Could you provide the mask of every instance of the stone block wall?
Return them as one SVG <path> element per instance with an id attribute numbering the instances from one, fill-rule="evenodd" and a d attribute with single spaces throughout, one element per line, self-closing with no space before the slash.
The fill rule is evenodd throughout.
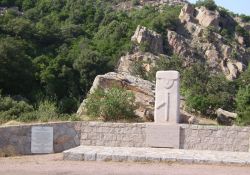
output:
<path id="1" fill-rule="evenodd" d="M 128 124 L 130 123 L 111 123 L 89 122 L 82 122 L 81 137 L 81 145 L 84 145 L 91 146 L 89 145 L 102 146 L 127 147 L 145 147 L 146 145 L 146 124 L 140 123 Z"/>
<path id="2" fill-rule="evenodd" d="M 18 155 L 31 154 L 31 130 L 32 126 L 51 126 L 54 130 L 54 152 L 61 152 L 79 145 L 94 146 L 103 146 L 126 147 L 147 147 L 146 140 L 146 130 L 148 123 L 114 123 L 92 122 L 65 122 L 61 123 L 38 124 L 16 126 L 0 127 L 0 156 Z M 180 124 L 180 148 L 183 149 L 211 150 L 224 151 L 248 152 L 250 145 L 250 127 L 231 127 L 196 125 L 190 125 Z"/>
<path id="3" fill-rule="evenodd" d="M 60 152 L 67 149 L 75 147 L 79 145 L 80 145 L 80 127 L 81 123 L 75 122 L 64 122 L 62 123 L 58 123 L 38 124 L 26 125 L 14 126 L 0 127 L 0 157 L 2 156 L 21 155 L 31 154 L 31 130 L 32 126 L 48 126 L 53 127 L 53 143 L 54 151 L 55 153 Z"/>
<path id="4" fill-rule="evenodd" d="M 181 125 L 180 140 L 180 148 L 184 149 L 205 150 L 229 151 L 244 152 L 246 152 L 250 151 L 250 127 L 224 126 L 215 126 L 195 125 Z"/>

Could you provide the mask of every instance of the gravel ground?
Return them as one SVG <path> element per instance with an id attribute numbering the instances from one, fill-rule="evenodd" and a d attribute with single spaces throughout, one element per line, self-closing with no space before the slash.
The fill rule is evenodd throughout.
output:
<path id="1" fill-rule="evenodd" d="M 0 158 L 0 175 L 93 175 L 97 174 L 110 175 L 164 175 L 219 175 L 250 175 L 250 167 L 244 166 L 230 166 L 208 165 L 181 164 L 154 163 L 150 163 L 108 162 L 95 162 L 73 161 L 62 161 L 62 154 L 51 154 L 49 155 L 44 155 L 26 156 L 16 157 Z"/>

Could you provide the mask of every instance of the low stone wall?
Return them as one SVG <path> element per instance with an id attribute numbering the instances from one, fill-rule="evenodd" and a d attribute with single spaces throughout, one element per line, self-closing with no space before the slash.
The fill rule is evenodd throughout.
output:
<path id="1" fill-rule="evenodd" d="M 23 155 L 31 154 L 31 130 L 32 126 L 48 126 L 53 127 L 53 145 L 54 151 L 55 153 L 64 151 L 64 150 L 72 148 L 80 145 L 80 127 L 81 123 L 77 122 L 65 122 L 63 123 L 58 123 L 38 124 L 14 126 L 12 126 L 0 127 L 0 156 Z"/>
<path id="2" fill-rule="evenodd" d="M 196 125 L 192 125 L 180 124 L 180 148 L 183 149 L 206 150 L 226 151 L 245 152 L 249 152 L 250 142 L 250 127 L 240 127 L 216 126 Z M 87 122 L 83 122 L 81 132 L 81 145 L 91 146 L 118 146 L 141 147 L 146 147 L 146 128 L 148 123 L 129 124 L 127 123 L 111 123 Z"/>
<path id="3" fill-rule="evenodd" d="M 54 131 L 54 152 L 61 152 L 67 149 L 75 147 L 79 145 L 94 146 L 104 146 L 127 147 L 147 147 L 146 140 L 146 130 L 148 123 L 114 123 L 92 122 L 65 122 L 63 123 L 58 123 L 40 124 L 16 126 L 0 127 L 0 156 L 16 155 L 21 154 L 31 154 L 31 127 L 40 125 L 53 127 Z M 248 152 L 250 146 L 249 142 L 250 136 L 250 127 L 232 127 L 216 126 L 194 125 L 190 125 L 180 124 L 180 149 L 212 150 L 223 151 L 229 151 Z"/>
<path id="4" fill-rule="evenodd" d="M 100 146 L 131 147 L 145 147 L 146 145 L 146 124 L 144 123 L 135 123 L 131 124 L 127 123 L 111 123 L 89 122 L 84 122 L 82 123 L 81 136 L 81 145 L 96 146 Z"/>
<path id="5" fill-rule="evenodd" d="M 231 126 L 233 127 L 225 126 L 215 126 L 195 125 L 181 125 L 180 140 L 180 148 L 185 149 L 208 150 L 227 151 L 246 152 L 250 151 L 250 127 L 241 127 Z"/>

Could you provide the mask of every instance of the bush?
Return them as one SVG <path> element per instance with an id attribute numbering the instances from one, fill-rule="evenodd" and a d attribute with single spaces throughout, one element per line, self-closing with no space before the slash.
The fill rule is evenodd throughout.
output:
<path id="1" fill-rule="evenodd" d="M 237 111 L 239 115 L 237 119 L 237 121 L 239 124 L 246 125 L 250 125 L 250 89 L 249 85 L 244 88 L 240 88 L 236 96 Z"/>
<path id="2" fill-rule="evenodd" d="M 243 22 L 250 22 L 250 16 L 249 16 L 242 14 L 240 16 Z"/>
<path id="3" fill-rule="evenodd" d="M 160 59 L 156 60 L 155 64 L 155 68 L 154 66 L 148 73 L 147 72 L 146 79 L 150 81 L 155 81 L 156 72 L 158 71 L 165 70 L 176 70 L 180 72 L 181 74 L 183 71 L 183 59 L 180 57 L 176 55 L 172 55 L 172 56 L 168 58 L 164 57 L 160 57 Z"/>
<path id="4" fill-rule="evenodd" d="M 126 90 L 114 87 L 106 91 L 102 89 L 96 89 L 94 93 L 88 95 L 88 97 L 86 101 L 86 106 L 87 114 L 91 116 L 93 118 L 101 117 L 106 121 L 113 121 L 130 119 L 134 117 L 135 117 L 135 115 L 134 111 L 136 108 L 134 95 L 130 92 L 127 92 Z"/>
<path id="5" fill-rule="evenodd" d="M 196 2 L 196 6 L 201 7 L 199 6 L 204 6 L 205 7 L 209 10 L 213 10 L 212 11 L 217 9 L 217 6 L 215 2 L 213 1 L 215 0 L 199 0 Z"/>
<path id="6" fill-rule="evenodd" d="M 144 64 L 150 64 L 145 61 L 139 60 L 140 61 L 135 61 L 131 68 L 131 74 L 135 76 L 137 76 L 141 78 L 146 80 L 148 79 L 148 75 L 147 71 L 144 66 Z"/>
<path id="7" fill-rule="evenodd" d="M 36 112 L 37 116 L 37 118 L 41 121 L 46 122 L 50 120 L 53 120 L 58 119 L 59 115 L 59 113 L 55 103 L 51 101 L 47 100 L 45 100 L 41 102 L 40 103 Z"/>
<path id="8" fill-rule="evenodd" d="M 25 113 L 28 113 L 33 111 L 34 110 L 33 107 L 24 101 L 16 101 L 14 100 L 10 97 L 2 97 L 0 94 L 0 122 L 5 122 L 11 120 L 15 120 L 19 119 L 19 117 Z"/>
<path id="9" fill-rule="evenodd" d="M 247 31 L 242 27 L 238 25 L 235 27 L 236 34 L 237 34 L 243 37 L 244 38 L 244 42 L 247 47 L 249 47 L 250 45 L 250 35 L 248 31 Z"/>
<path id="10" fill-rule="evenodd" d="M 186 98 L 187 104 L 188 107 L 200 112 L 202 114 L 212 117 L 216 109 L 221 108 L 231 111 L 235 109 L 235 103 L 234 98 L 236 91 L 236 84 L 225 79 L 224 75 L 211 75 L 207 66 L 197 63 L 191 67 L 185 70 L 182 76 L 181 87 L 181 91 Z"/>
<path id="11" fill-rule="evenodd" d="M 138 0 L 132 0 L 132 4 L 135 6 L 140 5 L 140 1 Z"/>

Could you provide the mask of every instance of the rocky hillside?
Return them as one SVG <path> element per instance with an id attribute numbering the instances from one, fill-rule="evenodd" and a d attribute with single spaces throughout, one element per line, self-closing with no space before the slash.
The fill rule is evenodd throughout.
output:
<path id="1" fill-rule="evenodd" d="M 160 60 L 171 60 L 171 54 L 178 56 L 181 60 L 181 69 L 188 69 L 198 62 L 206 66 L 210 76 L 220 76 L 222 73 L 226 79 L 232 81 L 237 79 L 247 68 L 250 57 L 249 41 L 250 39 L 249 34 L 245 35 L 242 31 L 246 32 L 250 32 L 248 24 L 241 21 L 239 17 L 234 17 L 219 8 L 215 10 L 210 10 L 204 6 L 198 7 L 185 2 L 178 16 L 179 22 L 175 29 L 165 28 L 166 32 L 159 33 L 143 26 L 139 25 L 131 38 L 131 43 L 133 43 L 133 50 L 120 58 L 116 71 L 116 73 L 109 73 L 97 76 L 91 89 L 93 91 L 96 87 L 107 89 L 114 85 L 114 83 L 134 93 L 136 97 L 136 101 L 140 106 L 136 111 L 137 115 L 147 120 L 153 120 L 154 94 L 154 80 L 146 81 L 142 78 L 150 80 L 147 75 L 151 72 L 156 69 L 157 65 Z M 217 119 L 223 124 L 232 124 L 232 119 L 234 120 L 236 114 L 228 115 L 223 114 L 229 114 L 225 111 L 222 115 L 221 111 Z M 187 112 L 185 99 L 182 103 L 182 118 L 185 123 L 192 115 Z M 203 110 L 205 115 L 216 115 L 216 106 L 211 107 L 209 105 L 204 108 L 212 108 L 209 114 Z M 78 114 L 84 114 L 84 104 L 78 109 Z M 202 112 L 194 108 L 193 112 L 201 114 Z M 137 63 L 142 71 L 138 73 L 138 67 L 136 67 Z M 226 106 L 221 103 L 219 107 Z M 194 80 L 196 80 L 192 77 L 186 77 Z M 234 88 L 233 84 L 228 86 Z M 233 103 L 234 99 L 229 102 Z M 198 71 L 196 76 L 199 76 Z M 232 96 L 229 98 L 236 98 Z M 224 110 L 218 109 L 219 111 Z"/>
<path id="2" fill-rule="evenodd" d="M 217 115 L 235 119 L 239 123 L 245 124 L 250 123 L 250 105 L 249 101 L 250 95 L 250 82 L 248 65 L 250 40 L 249 36 L 250 16 L 234 14 L 223 8 L 216 5 L 213 0 L 202 0 L 193 6 L 184 0 L 111 0 L 107 1 L 89 0 L 61 1 L 26 0 L 0 1 L 0 107 L 0 121 L 18 120 L 22 121 L 39 120 L 38 116 L 53 115 L 58 118 L 70 114 L 74 114 L 77 109 L 79 114 L 84 114 L 84 102 L 79 109 L 81 101 L 87 98 L 88 92 L 94 93 L 94 88 L 111 89 L 114 84 L 134 93 L 137 106 L 136 114 L 145 120 L 153 120 L 155 72 L 159 70 L 177 69 L 181 75 L 182 112 L 188 119 L 189 113 L 204 117 L 215 118 Z M 238 118 L 233 115 L 229 112 L 238 112 Z M 229 113 L 220 111 L 228 110 Z"/>

